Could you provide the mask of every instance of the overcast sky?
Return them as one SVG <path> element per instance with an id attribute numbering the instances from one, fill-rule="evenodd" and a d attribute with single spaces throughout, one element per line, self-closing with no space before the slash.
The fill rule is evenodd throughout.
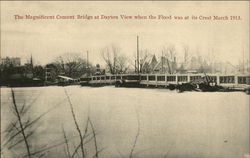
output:
<path id="1" fill-rule="evenodd" d="M 209 52 L 214 54 L 216 60 L 228 61 L 234 64 L 238 64 L 243 57 L 243 52 L 245 52 L 245 59 L 249 53 L 249 2 L 193 2 L 173 2 L 120 2 L 96 2 L 62 2 L 58 1 L 52 2 L 25 2 L 17 1 L 15 2 L 7 1 L 1 3 L 1 56 L 21 57 L 23 62 L 32 54 L 36 63 L 45 64 L 54 60 L 54 58 L 64 53 L 79 52 L 84 56 L 87 49 L 90 53 L 90 62 L 103 64 L 100 51 L 107 46 L 115 45 L 120 48 L 122 53 L 131 58 L 133 57 L 136 51 L 136 36 L 139 35 L 140 39 L 140 49 L 146 49 L 153 54 L 160 55 L 162 48 L 171 45 L 175 45 L 177 50 L 178 55 L 181 61 L 184 45 L 189 46 L 190 52 L 194 55 L 198 52 L 203 55 Z M 124 20 L 120 19 L 116 20 L 59 20 L 15 20 L 14 15 L 44 15 L 49 16 L 64 15 L 68 16 L 73 15 L 87 15 L 115 15 L 119 16 L 124 14 L 133 16 L 138 15 L 168 15 L 189 16 L 212 16 L 216 15 L 221 16 L 229 16 L 234 15 L 241 16 L 241 20 L 170 20 Z"/>

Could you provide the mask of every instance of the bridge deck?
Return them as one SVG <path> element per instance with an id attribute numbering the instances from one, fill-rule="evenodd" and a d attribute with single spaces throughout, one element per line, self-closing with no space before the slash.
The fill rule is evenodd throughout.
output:
<path id="1" fill-rule="evenodd" d="M 139 74 L 141 75 L 135 74 L 121 74 L 119 75 L 105 75 L 93 76 L 89 77 L 89 84 L 105 84 L 110 85 L 114 84 L 118 81 L 125 80 L 129 81 L 130 80 L 137 80 L 139 84 L 147 86 L 167 86 L 171 84 L 174 85 L 185 83 L 198 80 L 205 76 L 204 74 Z M 250 77 L 249 75 L 241 74 L 237 75 L 229 74 L 221 75 L 223 74 L 207 74 L 205 75 L 209 77 L 209 80 L 211 80 L 218 85 L 220 85 L 226 87 L 236 87 L 240 88 L 249 87 L 250 85 Z"/>

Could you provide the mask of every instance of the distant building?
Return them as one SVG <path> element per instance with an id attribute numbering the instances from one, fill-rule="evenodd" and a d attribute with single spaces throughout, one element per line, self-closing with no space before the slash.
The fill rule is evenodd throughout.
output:
<path id="1" fill-rule="evenodd" d="M 13 65 L 15 67 L 21 66 L 21 59 L 18 57 L 9 58 L 11 57 L 5 57 L 7 58 L 1 58 L 1 65 L 5 65 L 8 66 Z"/>

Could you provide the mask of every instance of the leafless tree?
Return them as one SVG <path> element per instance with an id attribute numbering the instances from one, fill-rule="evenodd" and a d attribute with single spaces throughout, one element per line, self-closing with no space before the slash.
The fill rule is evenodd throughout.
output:
<path id="1" fill-rule="evenodd" d="M 87 61 L 81 57 L 80 53 L 66 53 L 60 56 L 55 59 L 55 64 L 60 71 L 62 73 L 70 77 L 79 77 L 83 74 L 87 72 Z M 88 66 L 91 67 L 91 65 Z"/>
<path id="2" fill-rule="evenodd" d="M 36 116 L 36 117 L 31 115 L 31 111 L 30 111 L 32 107 L 40 95 L 40 93 L 35 95 L 37 95 L 36 99 L 31 100 L 28 104 L 25 99 L 22 104 L 19 98 L 17 103 L 17 100 L 16 95 L 14 89 L 11 89 L 11 95 L 13 106 L 12 105 L 10 109 L 11 109 L 14 115 L 14 116 L 8 125 L 6 129 L 1 135 L 4 134 L 4 135 L 1 146 L 1 152 L 8 149 L 8 151 L 17 151 L 19 156 L 20 155 L 24 155 L 24 157 L 28 157 L 29 158 L 34 156 L 39 157 L 45 154 L 45 152 L 49 150 L 42 150 L 42 147 L 41 144 L 36 144 L 34 139 L 38 136 L 36 132 L 36 130 L 40 125 L 39 121 L 48 113 L 55 108 L 59 106 L 59 104 L 56 105 L 46 111 L 40 115 Z M 22 150 L 15 150 L 17 149 L 21 149 L 22 143 L 25 145 L 26 153 L 21 153 L 24 151 Z M 38 153 L 39 150 L 43 151 L 39 152 Z"/>
<path id="3" fill-rule="evenodd" d="M 87 155 L 87 153 L 85 149 L 85 145 L 92 141 L 93 139 L 94 143 L 95 153 L 93 157 L 99 158 L 99 154 L 103 149 L 98 150 L 97 135 L 99 133 L 97 133 L 93 123 L 88 115 L 85 127 L 84 126 L 83 132 L 80 128 L 80 126 L 77 120 L 74 108 L 70 98 L 66 90 L 65 89 L 65 94 L 69 103 L 70 107 L 71 115 L 72 115 L 75 126 L 76 129 L 79 136 L 79 140 L 80 142 L 78 146 L 75 146 L 73 143 L 74 147 L 74 150 L 72 155 L 70 155 L 70 143 L 67 138 L 66 134 L 63 128 L 62 129 L 66 146 L 66 152 L 69 158 L 74 158 L 75 155 L 78 155 L 78 150 L 81 150 L 81 154 L 82 153 L 80 157 L 85 158 Z M 89 126 L 90 124 L 91 132 L 91 133 L 88 132 Z"/>
<path id="4" fill-rule="evenodd" d="M 141 50 L 140 57 L 140 72 L 143 73 L 149 73 L 150 71 L 150 65 L 149 61 L 150 63 L 149 58 L 152 56 L 147 49 L 142 51 Z"/>
<path id="5" fill-rule="evenodd" d="M 129 67 L 128 61 L 126 57 L 120 53 L 120 49 L 117 46 L 113 45 L 112 45 L 110 49 L 110 47 L 106 47 L 106 48 L 101 50 L 102 57 L 104 60 L 106 64 L 108 70 L 111 74 L 122 73 L 126 73 Z"/>
<path id="6" fill-rule="evenodd" d="M 73 105 L 71 102 L 70 98 L 66 90 L 64 90 L 65 92 L 65 94 L 67 98 L 68 102 L 70 106 L 71 113 L 75 124 L 76 129 L 79 135 L 80 145 L 81 150 L 82 154 L 82 158 L 86 157 L 85 156 L 84 146 L 83 139 L 84 139 L 82 134 L 77 120 L 75 114 L 74 110 Z"/>
<path id="7" fill-rule="evenodd" d="M 29 145 L 27 135 L 24 130 L 23 120 L 22 119 L 20 115 L 20 111 L 18 109 L 16 102 L 15 94 L 13 90 L 14 89 L 11 89 L 12 99 L 14 109 L 15 113 L 16 117 L 17 115 L 18 122 L 20 129 L 14 125 L 15 128 L 19 131 L 20 131 L 23 137 L 23 139 L 25 143 L 26 148 L 28 157 L 31 158 L 30 146 Z"/>
<path id="8" fill-rule="evenodd" d="M 117 49 L 114 49 L 114 46 L 110 51 L 110 48 L 108 47 L 104 48 L 106 49 L 101 50 L 102 57 L 104 60 L 106 64 L 108 70 L 111 74 L 115 74 L 115 66 L 117 58 Z"/>
<path id="9" fill-rule="evenodd" d="M 130 153 L 129 158 L 132 158 L 134 153 L 135 148 L 140 134 L 140 121 L 139 114 L 136 108 L 136 112 L 137 124 L 137 132 L 135 137 L 134 142 L 131 149 Z"/>
<path id="10" fill-rule="evenodd" d="M 62 129 L 63 133 L 66 146 L 66 151 L 68 158 L 72 158 L 71 157 L 68 141 L 68 138 L 67 137 L 64 129 L 62 125 Z"/>
<path id="11" fill-rule="evenodd" d="M 176 54 L 177 56 L 176 50 L 174 45 L 170 45 L 167 47 L 163 47 L 162 51 L 165 59 L 166 59 L 166 62 L 165 62 L 168 72 L 169 73 L 171 74 L 175 72 L 177 67 Z"/>
<path id="12" fill-rule="evenodd" d="M 140 67 L 139 65 L 140 70 L 138 70 L 138 66 L 136 61 L 137 61 L 135 54 L 134 53 L 133 59 L 129 61 L 130 65 L 132 65 L 134 67 L 134 71 L 137 72 L 139 71 L 141 73 L 150 73 L 151 69 L 150 71 L 150 59 L 152 58 L 152 54 L 148 51 L 150 50 L 144 49 L 146 50 L 140 50 L 140 60 L 139 58 L 140 62 L 139 61 L 140 65 Z"/>
<path id="13" fill-rule="evenodd" d="M 93 134 L 94 141 L 95 151 L 95 157 L 98 158 L 98 152 L 99 154 L 97 143 L 96 132 L 94 128 L 94 126 L 91 120 L 88 118 L 88 120 L 90 124 Z"/>
<path id="14" fill-rule="evenodd" d="M 184 47 L 183 45 L 184 53 L 184 65 L 186 66 L 188 63 L 190 59 L 190 51 L 189 53 L 190 50 L 188 46 L 186 44 Z"/>
<path id="15" fill-rule="evenodd" d="M 118 56 L 117 58 L 117 62 L 116 69 L 117 73 L 121 74 L 122 73 L 126 73 L 128 70 L 129 69 L 128 58 L 127 58 L 124 56 Z"/>

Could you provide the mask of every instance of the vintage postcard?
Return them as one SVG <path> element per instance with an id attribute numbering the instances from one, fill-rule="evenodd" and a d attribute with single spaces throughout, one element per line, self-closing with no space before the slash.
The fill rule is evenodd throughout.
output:
<path id="1" fill-rule="evenodd" d="M 250 158 L 249 110 L 250 78 L 249 49 L 249 1 L 92 1 L 1 1 L 1 61 L 0 65 L 1 107 L 1 158 L 162 158 Z"/>

